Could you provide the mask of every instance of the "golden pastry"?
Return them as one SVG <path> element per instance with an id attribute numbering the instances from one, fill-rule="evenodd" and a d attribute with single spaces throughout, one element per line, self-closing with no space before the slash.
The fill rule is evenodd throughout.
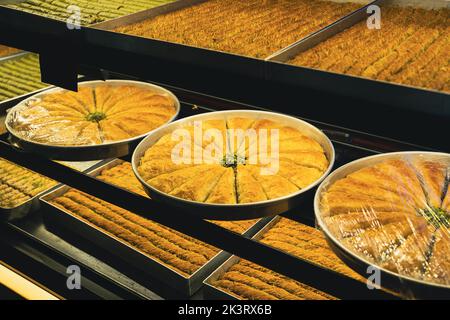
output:
<path id="1" fill-rule="evenodd" d="M 206 200 L 206 203 L 231 204 L 236 204 L 236 194 L 234 173 L 232 168 L 227 168 L 225 173 L 222 176 L 217 184 L 211 192 Z"/>
<path id="2" fill-rule="evenodd" d="M 388 212 L 367 210 L 363 212 L 352 212 L 323 218 L 326 224 L 331 233 L 337 235 L 342 238 L 345 238 L 355 236 L 363 232 L 367 229 L 381 228 L 384 225 L 392 223 L 401 222 L 407 224 L 412 214 L 409 212 Z"/>
<path id="3" fill-rule="evenodd" d="M 261 185 L 252 175 L 247 168 L 243 165 L 238 165 L 237 168 L 236 178 L 237 196 L 239 203 L 247 203 L 263 201 L 268 199 Z"/>
<path id="4" fill-rule="evenodd" d="M 138 171 L 142 178 L 156 189 L 176 197 L 203 202 L 221 204 L 233 204 L 257 202 L 287 196 L 307 187 L 322 177 L 329 164 L 323 148 L 317 141 L 304 135 L 301 131 L 270 119 L 228 116 L 223 118 L 193 121 L 163 136 L 145 152 L 140 161 Z M 252 153 L 253 145 L 260 146 L 271 139 L 267 147 L 268 152 L 257 149 Z M 197 173 L 198 168 L 207 165 L 216 166 L 215 169 Z M 271 149 L 278 144 L 286 153 L 277 154 L 279 150 Z M 278 130 L 278 134 L 272 135 L 271 130 Z M 181 172 L 189 173 L 182 178 Z"/>
<path id="5" fill-rule="evenodd" d="M 237 263 L 231 266 L 219 279 L 215 280 L 212 284 L 231 295 L 241 299 L 279 299 L 302 300 L 309 299 L 314 300 L 337 299 L 326 293 L 248 261 L 240 259 Z M 337 272 L 344 276 L 350 277 L 362 281 L 366 281 L 350 269 L 330 250 L 322 233 L 318 230 L 284 218 L 282 218 L 264 233 L 260 241 L 265 244 L 286 252 L 306 261 Z"/>
<path id="6" fill-rule="evenodd" d="M 450 182 L 447 188 L 446 193 L 446 194 L 443 200 L 442 205 L 442 209 L 446 211 L 449 215 L 450 213 Z"/>
<path id="7" fill-rule="evenodd" d="M 248 165 L 247 168 L 251 173 L 255 180 L 259 182 L 268 198 L 269 199 L 273 199 L 285 196 L 286 195 L 297 192 L 299 188 L 287 179 L 279 175 L 262 175 L 260 172 L 260 168 L 256 166 Z"/>
<path id="8" fill-rule="evenodd" d="M 450 285 L 450 241 L 449 230 L 446 228 L 441 228 L 436 232 L 435 237 L 434 244 L 425 274 L 424 273 L 424 278 L 429 281 L 436 282 L 441 284 Z"/>
<path id="9" fill-rule="evenodd" d="M 310 49 L 301 53 L 289 62 L 291 64 L 334 72 L 358 76 L 447 92 L 450 92 L 448 53 L 450 49 L 450 30 L 448 22 L 450 11 L 449 7 L 432 10 L 428 10 L 411 6 L 387 6 L 382 8 L 382 29 L 368 29 L 366 21 L 362 21 L 348 29 L 343 31 Z"/>
<path id="10" fill-rule="evenodd" d="M 168 3 L 174 0 L 141 0 L 135 1 L 109 0 L 106 2 L 100 1 L 70 0 L 53 1 L 55 0 L 29 0 L 27 1 L 12 1 L 6 2 L 8 6 L 14 9 L 53 19 L 62 21 L 65 23 L 73 18 L 73 11 L 67 8 L 71 5 L 76 6 L 82 13 L 79 18 L 80 25 L 86 26 L 109 20 L 114 19 Z"/>
<path id="11" fill-rule="evenodd" d="M 41 76 L 40 71 L 39 58 L 37 54 L 25 54 L 13 58 L 9 58 L 0 62 L 0 101 L 6 100 L 26 94 L 46 87 L 47 85 L 41 82 Z"/>
<path id="12" fill-rule="evenodd" d="M 176 231 L 94 197 L 70 188 L 66 193 L 50 201 L 54 205 L 76 216 L 81 219 L 94 225 L 98 228 L 131 246 L 141 252 L 172 268 L 183 275 L 188 276 L 194 273 L 218 253 L 219 249 Z M 104 169 L 97 178 L 133 192 L 146 196 L 142 186 L 133 174 L 131 163 L 123 162 L 111 168 Z M 214 223 L 235 232 L 242 234 L 255 224 L 256 220 L 232 222 L 223 221 Z"/>
<path id="13" fill-rule="evenodd" d="M 155 92 L 145 86 L 129 85 L 117 85 L 104 83 L 90 87 L 81 85 L 79 92 L 63 91 L 44 94 L 39 98 L 29 101 L 25 107 L 15 111 L 9 124 L 15 134 L 27 140 L 58 146 L 75 146 L 94 145 L 129 139 L 143 135 L 167 123 L 176 114 L 175 103 L 170 97 Z"/>
<path id="14" fill-rule="evenodd" d="M 188 200 L 200 202 L 206 201 L 207 197 L 218 183 L 220 179 L 225 173 L 226 169 L 219 165 L 215 165 L 215 166 L 199 176 L 193 178 L 182 184 L 169 193 L 171 195 Z"/>
<path id="15" fill-rule="evenodd" d="M 4 159 L 0 158 L 0 208 L 13 208 L 17 207 L 44 191 L 56 185 L 56 182 L 48 178 L 16 165 Z"/>
<path id="16" fill-rule="evenodd" d="M 214 165 L 201 165 L 178 170 L 170 173 L 159 175 L 147 182 L 152 186 L 161 191 L 168 193 L 172 191 L 177 187 L 196 177 L 197 175 L 201 175 L 205 173 L 210 170 L 214 169 Z"/>
<path id="17" fill-rule="evenodd" d="M 399 194 L 406 203 L 417 208 L 423 208 L 426 203 L 425 195 L 422 190 L 418 191 L 418 194 L 414 194 L 409 186 L 402 182 L 404 181 L 407 183 L 406 177 L 402 177 L 400 172 L 395 172 L 397 168 L 386 165 L 387 172 L 382 168 L 378 168 L 374 166 L 365 168 L 351 174 L 348 177 L 359 181 L 363 183 L 368 183 L 376 187 Z M 420 188 L 420 183 L 418 187 Z M 415 189 L 417 190 L 417 185 Z"/>
<path id="18" fill-rule="evenodd" d="M 358 193 L 362 195 L 367 195 L 374 199 L 391 202 L 395 203 L 404 201 L 404 198 L 393 190 L 389 190 L 382 188 L 370 183 L 365 182 L 361 179 L 356 179 L 350 176 L 335 182 L 327 191 L 332 191 L 348 193 Z"/>
<path id="19" fill-rule="evenodd" d="M 431 206 L 435 208 L 439 208 L 441 204 L 442 195 L 444 191 L 445 181 L 446 183 L 447 169 L 449 167 L 442 163 L 435 161 L 426 161 L 422 159 L 417 159 L 412 163 L 417 171 L 419 176 L 423 182 L 423 187 L 425 192 L 427 196 L 428 202 Z"/>
<path id="20" fill-rule="evenodd" d="M 293 162 L 286 160 L 281 160 L 277 172 L 277 174 L 287 179 L 295 185 L 300 189 L 302 189 L 312 184 L 313 182 L 318 180 L 323 174 L 321 170 L 314 168 L 298 165 Z M 270 167 L 264 165 L 260 166 L 270 171 Z"/>
<path id="21" fill-rule="evenodd" d="M 394 270 L 402 274 L 412 276 L 416 278 L 420 278 L 426 267 L 435 229 L 431 226 L 424 226 L 423 228 L 418 230 L 410 236 L 399 246 L 393 251 L 382 265 L 389 270 Z"/>
<path id="22" fill-rule="evenodd" d="M 296 153 L 280 153 L 279 156 L 280 160 L 284 160 L 291 161 L 299 165 L 309 167 L 315 168 L 324 172 L 327 168 L 329 163 L 328 160 L 323 152 L 298 152 Z"/>
<path id="23" fill-rule="evenodd" d="M 361 252 L 369 258 L 376 262 L 382 262 L 388 259 L 393 251 L 403 243 L 410 235 L 414 235 L 422 229 L 426 227 L 426 220 L 420 217 L 411 217 L 407 223 L 400 222 L 390 223 L 385 225 L 381 228 L 367 230 L 353 237 L 347 238 L 343 240 L 344 245 L 358 252 Z"/>
<path id="24" fill-rule="evenodd" d="M 414 213 L 413 209 L 406 203 L 400 202 L 400 203 L 372 198 L 370 195 L 366 195 L 355 193 L 350 193 L 338 191 L 330 191 L 323 195 L 321 204 L 325 211 L 325 215 L 330 215 L 343 214 L 353 212 L 359 212 L 363 213 L 368 212 L 399 212 L 404 211 Z"/>
<path id="25" fill-rule="evenodd" d="M 172 12 L 125 26 L 117 28 L 115 31 L 139 36 L 206 48 L 260 58 L 264 58 L 310 34 L 317 31 L 360 7 L 362 4 L 348 3 L 337 3 L 332 1 L 300 0 L 293 1 L 287 0 L 268 1 L 264 0 L 235 0 L 231 3 L 225 0 L 211 0 Z"/>
<path id="26" fill-rule="evenodd" d="M 427 158 L 423 155 L 411 155 L 382 161 L 374 165 L 365 167 L 353 172 L 329 185 L 321 196 L 320 203 L 323 220 L 328 230 L 349 249 L 358 255 L 365 258 L 382 267 L 402 275 L 434 282 L 449 283 L 448 262 L 442 252 L 447 252 L 449 244 L 448 231 L 450 227 L 450 215 L 446 206 L 445 189 L 449 164 L 448 160 Z"/>

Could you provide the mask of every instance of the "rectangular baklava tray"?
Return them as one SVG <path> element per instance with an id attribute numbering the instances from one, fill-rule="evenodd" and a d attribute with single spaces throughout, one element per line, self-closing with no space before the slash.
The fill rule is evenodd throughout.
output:
<path id="1" fill-rule="evenodd" d="M 148 277 L 157 279 L 185 296 L 192 296 L 202 285 L 202 281 L 221 263 L 230 255 L 212 246 L 108 203 L 66 186 L 62 186 L 41 198 L 44 221 L 47 226 L 65 228 L 98 246 L 148 275 Z M 117 159 L 99 167 L 89 173 L 98 179 L 115 185 L 132 192 L 145 196 L 145 192 L 133 174 L 130 163 Z M 254 235 L 268 220 L 262 219 L 237 222 L 214 222 L 219 225 L 235 232 L 248 236 Z"/>

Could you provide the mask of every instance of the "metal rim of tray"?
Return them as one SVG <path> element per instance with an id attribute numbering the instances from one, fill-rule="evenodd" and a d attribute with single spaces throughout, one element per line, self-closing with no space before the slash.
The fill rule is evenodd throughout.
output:
<path id="1" fill-rule="evenodd" d="M 214 299 L 218 298 L 220 299 L 243 300 L 236 295 L 221 288 L 217 287 L 213 284 L 213 281 L 218 279 L 226 273 L 232 267 L 238 263 L 243 259 L 236 255 L 232 255 L 227 259 L 210 274 L 203 282 L 204 286 L 208 289 L 205 291 L 208 296 L 206 298 L 210 298 Z M 270 230 L 281 220 L 281 216 L 275 216 L 268 221 L 260 230 L 251 237 L 252 240 L 260 241 L 263 236 Z"/>
<path id="2" fill-rule="evenodd" d="M 359 270 L 365 270 L 370 266 L 374 266 L 381 271 L 382 279 L 385 274 L 388 281 L 387 285 L 382 281 L 382 286 L 396 291 L 405 289 L 411 291 L 419 296 L 421 295 L 421 289 L 430 290 L 428 289 L 450 290 L 450 285 L 446 285 L 424 281 L 410 276 L 400 274 L 382 267 L 371 262 L 364 257 L 359 255 L 343 245 L 329 230 L 326 223 L 322 220 L 322 213 L 320 207 L 320 200 L 323 193 L 329 185 L 353 172 L 365 167 L 375 164 L 388 159 L 393 159 L 401 157 L 422 156 L 429 159 L 446 159 L 450 160 L 450 154 L 437 152 L 415 151 L 408 151 L 404 152 L 397 152 L 381 154 L 362 158 L 351 162 L 338 168 L 325 178 L 317 189 L 314 200 L 314 210 L 317 223 L 324 234 L 332 249 L 343 261 L 362 276 L 367 277 L 368 275 Z M 404 288 L 397 288 L 399 283 L 404 285 Z M 394 278 L 400 281 L 394 282 Z"/>
<path id="3" fill-rule="evenodd" d="M 302 199 L 302 195 L 310 191 L 318 185 L 331 171 L 334 165 L 335 159 L 335 152 L 333 144 L 327 136 L 319 129 L 305 121 L 300 119 L 279 113 L 249 110 L 231 110 L 229 111 L 223 111 L 206 113 L 181 119 L 155 131 L 146 137 L 136 148 L 132 157 L 132 163 L 134 174 L 144 187 L 144 189 L 151 198 L 182 209 L 187 210 L 199 217 L 204 219 L 233 221 L 260 218 L 274 216 L 290 210 L 299 204 Z M 327 168 L 321 176 L 321 177 L 306 187 L 296 192 L 279 198 L 251 203 L 239 204 L 210 204 L 182 199 L 162 192 L 148 184 L 140 175 L 137 168 L 144 153 L 164 135 L 171 132 L 175 129 L 183 126 L 188 123 L 199 120 L 224 119 L 228 116 L 242 116 L 251 117 L 255 119 L 265 118 L 285 124 L 295 128 L 321 144 L 329 163 Z"/>
<path id="4" fill-rule="evenodd" d="M 12 145 L 17 148 L 25 151 L 34 152 L 55 160 L 72 161 L 83 161 L 98 160 L 122 157 L 131 153 L 138 141 L 159 128 L 154 129 L 141 135 L 127 139 L 94 145 L 74 146 L 58 146 L 29 140 L 16 133 L 14 128 L 11 128 L 9 123 L 12 116 L 16 111 L 26 107 L 27 103 L 32 100 L 37 99 L 45 95 L 65 90 L 65 89 L 54 87 L 37 93 L 19 103 L 10 110 L 7 115 L 5 121 L 5 126 L 9 134 L 9 140 Z M 149 89 L 168 96 L 173 100 L 175 108 L 175 114 L 166 122 L 159 127 L 163 127 L 177 118 L 180 111 L 180 103 L 177 97 L 171 91 L 159 86 L 145 82 L 126 80 L 96 80 L 90 81 L 79 82 L 79 86 L 84 86 L 93 87 L 98 84 L 109 84 L 114 86 L 131 85 L 149 88 Z"/>
<path id="5" fill-rule="evenodd" d="M 57 189 L 59 185 L 56 181 L 54 185 L 49 187 L 33 196 L 29 199 L 24 202 L 20 204 L 10 208 L 6 207 L 0 207 L 0 220 L 7 220 L 7 221 L 19 219 L 25 217 L 29 214 L 35 211 L 40 207 L 40 203 L 39 199 L 49 193 Z M 88 172 L 94 169 L 98 166 L 102 164 L 102 161 L 98 161 L 98 162 L 90 164 L 87 168 L 82 168 L 70 167 L 73 169 L 83 173 Z M 31 170 L 26 169 L 31 172 L 37 173 Z M 64 165 L 68 166 L 68 164 L 61 163 Z"/>

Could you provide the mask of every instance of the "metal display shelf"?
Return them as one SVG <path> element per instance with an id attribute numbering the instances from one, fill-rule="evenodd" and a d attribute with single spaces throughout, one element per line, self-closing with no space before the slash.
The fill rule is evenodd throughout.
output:
<path id="1" fill-rule="evenodd" d="M 267 108 L 292 113 L 297 115 L 394 138 L 448 150 L 449 141 L 439 131 L 450 119 L 450 95 L 438 92 L 293 66 L 278 62 L 262 60 L 157 40 L 116 33 L 89 27 L 69 31 L 65 23 L 0 6 L 0 42 L 6 45 L 40 53 L 43 80 L 67 88 L 76 89 L 76 73 L 101 77 L 106 70 L 160 83 Z M 310 37 L 316 38 L 326 30 L 344 26 L 363 18 L 366 14 L 363 8 Z M 378 0 L 371 3 L 381 5 L 384 1 Z"/>
<path id="2" fill-rule="evenodd" d="M 70 186 L 163 224 L 176 230 L 211 244 L 224 250 L 329 293 L 337 297 L 347 299 L 361 299 L 395 298 L 383 292 L 367 290 L 366 284 L 338 275 L 334 272 L 319 268 L 307 262 L 244 237 L 235 234 L 213 224 L 193 217 L 186 212 L 176 211 L 172 208 L 125 191 L 82 174 L 38 156 L 32 158 L 12 148 L 3 141 L 0 145 L 0 156 L 41 173 Z M 12 222 L 6 226 L 13 233 L 25 235 L 28 240 L 38 247 L 44 247 L 59 259 L 70 259 L 65 263 L 81 265 L 82 269 L 101 283 L 119 291 L 124 297 L 147 298 L 167 298 L 180 297 L 176 293 L 154 279 L 149 278 L 123 261 L 115 258 L 105 250 L 96 248 L 68 232 L 53 234 L 54 230 L 46 230 L 41 219 L 42 212 L 38 212 L 35 216 L 27 220 Z M 396 150 L 425 149 L 423 148 L 344 129 L 318 122 L 311 122 L 323 130 L 332 138 L 336 151 L 336 167 L 356 159 L 381 152 Z M 181 117 L 216 110 L 255 108 L 172 88 L 182 102 Z M 284 215 L 290 218 L 314 226 L 312 199 Z M 169 218 L 163 213 L 170 209 L 173 213 Z M 198 298 L 202 296 L 202 289 L 193 297 Z M 60 275 L 64 276 L 63 272 L 59 270 Z"/>
<path id="3" fill-rule="evenodd" d="M 95 77 L 106 77 L 109 71 L 152 81 L 171 89 L 182 100 L 181 117 L 216 110 L 249 109 L 268 109 L 304 118 L 325 132 L 333 141 L 336 151 L 336 167 L 359 158 L 382 152 L 416 150 L 450 151 L 449 139 L 441 132 L 450 119 L 448 95 L 413 88 L 404 92 L 404 87 L 341 75 L 328 74 L 321 71 L 292 66 L 172 43 L 120 34 L 93 28 L 69 31 L 64 23 L 0 6 L 0 43 L 40 54 L 43 81 L 71 89 L 76 89 L 78 73 Z M 242 236 L 237 235 L 213 224 L 172 208 L 105 183 L 37 155 L 20 152 L 7 143 L 4 135 L 0 144 L 0 156 L 63 183 L 217 247 L 340 298 L 347 299 L 362 299 L 395 298 L 385 292 L 368 290 L 365 284 L 318 267 L 310 263 Z M 137 298 L 155 299 L 173 297 L 174 293 L 156 280 L 145 277 L 138 271 L 104 251 L 94 248 L 69 232 L 57 235 L 44 227 L 40 211 L 29 218 L 0 225 L 0 245 L 6 244 L 7 250 L 2 251 L 18 266 L 25 268 L 30 260 L 38 265 L 37 270 L 51 270 L 46 277 L 44 272 L 36 273 L 31 266 L 28 271 L 42 283 L 64 297 L 80 296 L 96 298 Z M 86 289 L 79 293 L 68 292 L 64 287 L 65 267 L 71 264 L 80 265 L 86 277 Z M 283 216 L 314 226 L 313 198 Z M 412 141 L 425 147 L 394 140 Z M 163 213 L 169 210 L 173 212 L 169 217 Z M 194 299 L 203 296 L 201 289 Z M 378 135 L 361 133 L 361 129 Z M 382 138 L 376 135 L 390 136 L 394 139 Z M 50 279 L 57 276 L 58 283 Z M 370 92 L 369 96 L 360 94 Z"/>
<path id="4" fill-rule="evenodd" d="M 389 82 L 319 70 L 311 68 L 291 65 L 287 63 L 298 54 L 316 46 L 321 43 L 347 29 L 364 20 L 367 16 L 366 8 L 362 8 L 327 27 L 307 37 L 271 56 L 266 61 L 273 62 L 268 65 L 270 78 L 275 82 L 296 86 L 300 85 L 314 89 L 326 91 L 367 100 L 377 103 L 385 104 L 388 98 L 388 104 L 409 110 L 422 111 L 426 113 L 450 117 L 450 97 L 448 93 Z M 422 4 L 409 0 L 383 0 L 372 3 L 382 7 L 396 5 L 404 6 L 411 5 L 432 8 L 440 8 L 448 6 L 448 1 L 442 0 L 430 1 L 430 5 Z"/>

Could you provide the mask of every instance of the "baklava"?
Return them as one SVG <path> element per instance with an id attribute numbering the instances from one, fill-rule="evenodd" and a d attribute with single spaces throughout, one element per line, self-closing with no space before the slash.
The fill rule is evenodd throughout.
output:
<path id="1" fill-rule="evenodd" d="M 219 249 L 176 231 L 94 197 L 74 189 L 70 189 L 62 195 L 49 201 L 54 205 L 114 237 L 187 277 L 194 273 L 219 253 Z M 145 193 L 138 181 L 134 176 L 130 163 L 124 162 L 111 168 L 103 170 L 97 178 L 104 181 L 141 195 L 145 196 Z M 240 234 L 244 233 L 258 221 L 248 220 L 237 222 L 213 222 L 223 227 Z"/>
<path id="2" fill-rule="evenodd" d="M 12 163 L 4 159 L 0 158 L 0 208 L 14 208 L 24 203 L 44 191 L 56 185 L 56 182 L 48 178 Z"/>
<path id="3" fill-rule="evenodd" d="M 129 25 L 117 28 L 118 32 L 167 41 L 259 58 L 265 58 L 279 50 L 328 25 L 349 13 L 361 7 L 363 5 L 352 3 L 339 3 L 331 1 L 307 0 L 292 1 L 288 0 L 235 0 L 231 2 L 224 0 L 212 0 Z"/>
<path id="4" fill-rule="evenodd" d="M 225 119 L 208 120 L 190 123 L 163 136 L 152 146 L 148 149 L 140 160 L 138 171 L 143 180 L 156 189 L 171 196 L 192 201 L 216 204 L 243 204 L 275 199 L 293 194 L 307 187 L 322 177 L 329 166 L 329 162 L 322 146 L 316 141 L 295 128 L 267 119 L 255 119 L 231 116 Z"/>
<path id="5" fill-rule="evenodd" d="M 13 58 L 0 62 L 0 101 L 2 101 L 44 88 L 46 85 L 41 82 L 39 62 L 38 56 L 34 54 L 27 54 L 22 56 Z"/>
<path id="6" fill-rule="evenodd" d="M 11 8 L 22 11 L 66 22 L 75 17 L 77 13 L 76 9 L 80 9 L 80 25 L 84 26 L 109 20 L 168 3 L 174 0 L 135 0 L 131 1 L 115 0 L 63 0 L 53 1 L 55 0 L 27 0 L 16 4 L 9 5 Z"/>
<path id="7" fill-rule="evenodd" d="M 368 78 L 447 92 L 450 92 L 449 62 L 450 40 L 450 28 L 449 23 L 450 9 L 446 8 L 432 10 L 410 7 L 381 7 L 381 29 L 369 29 L 365 20 L 306 51 L 300 54 L 289 62 L 290 64 Z"/>
<path id="8" fill-rule="evenodd" d="M 12 111 L 13 113 L 8 124 L 16 136 L 28 141 L 56 146 L 86 146 L 103 144 L 137 138 L 163 125 L 172 119 L 177 111 L 174 99 L 170 96 L 163 93 L 159 93 L 148 87 L 131 84 L 120 85 L 104 83 L 91 86 L 81 84 L 77 92 L 62 90 L 42 94 L 38 97 L 28 101 L 22 106 Z"/>
<path id="9" fill-rule="evenodd" d="M 447 241 L 450 224 L 450 211 L 448 205 L 448 173 L 450 169 L 450 159 L 433 159 L 420 155 L 395 157 L 358 170 L 336 181 L 326 188 L 320 199 L 321 212 L 324 223 L 333 236 L 352 252 L 371 263 L 405 276 L 447 285 L 450 284 L 449 269 L 450 245 Z"/>
<path id="10" fill-rule="evenodd" d="M 255 300 L 259 299 L 270 300 L 276 299 L 293 300 L 313 300 L 336 299 L 332 296 L 315 288 L 299 282 L 253 263 L 241 259 L 229 269 L 218 279 L 210 284 L 239 299 Z M 330 250 L 322 233 L 318 230 L 285 218 L 280 218 L 262 237 L 260 241 L 263 243 L 307 261 L 320 267 L 330 269 L 343 275 L 361 281 L 365 280 L 349 268 Z"/>

